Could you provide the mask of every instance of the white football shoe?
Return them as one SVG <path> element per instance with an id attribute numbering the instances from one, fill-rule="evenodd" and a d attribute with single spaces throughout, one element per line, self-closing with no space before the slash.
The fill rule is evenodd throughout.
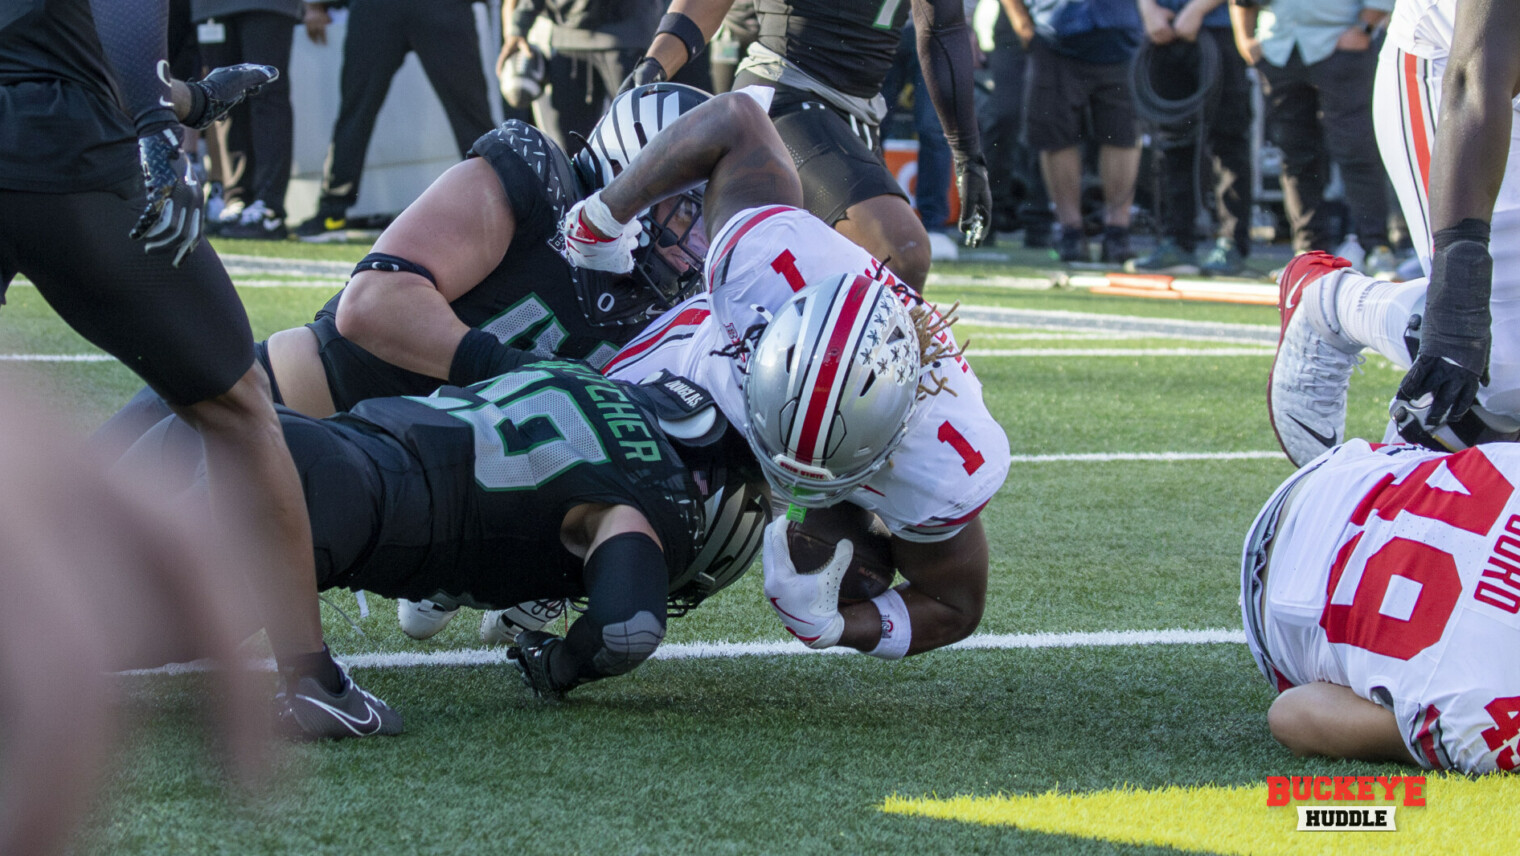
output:
<path id="1" fill-rule="evenodd" d="M 420 640 L 429 638 L 439 632 L 458 613 L 458 608 L 447 608 L 442 605 L 429 600 L 411 601 L 403 599 L 398 601 L 398 620 L 403 631 L 411 638 Z"/>
<path id="2" fill-rule="evenodd" d="M 480 627 L 480 640 L 486 644 L 514 644 L 518 633 L 531 630 L 540 630 L 564 614 L 567 602 L 562 599 L 544 599 L 525 602 L 504 610 L 489 611 L 483 615 Z"/>
<path id="3" fill-rule="evenodd" d="M 1302 467 L 1343 440 L 1350 374 L 1362 362 L 1361 347 L 1344 338 L 1336 311 L 1336 295 L 1344 270 L 1352 266 L 1348 260 L 1317 251 L 1296 256 L 1279 275 L 1279 306 L 1282 322 L 1279 343 L 1269 376 L 1268 395 L 1269 417 L 1281 447 L 1295 466 Z"/>

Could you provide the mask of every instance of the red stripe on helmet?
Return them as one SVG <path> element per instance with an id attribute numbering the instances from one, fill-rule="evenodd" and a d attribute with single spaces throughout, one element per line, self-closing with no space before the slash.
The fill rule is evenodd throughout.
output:
<path id="1" fill-rule="evenodd" d="M 814 385 L 808 397 L 797 449 L 797 460 L 816 464 L 823 456 L 820 446 L 827 433 L 824 427 L 827 417 L 835 409 L 829 393 L 852 354 L 850 338 L 866 296 L 874 282 L 864 276 L 856 276 L 847 288 L 837 314 L 833 314 L 833 326 L 816 371 Z"/>

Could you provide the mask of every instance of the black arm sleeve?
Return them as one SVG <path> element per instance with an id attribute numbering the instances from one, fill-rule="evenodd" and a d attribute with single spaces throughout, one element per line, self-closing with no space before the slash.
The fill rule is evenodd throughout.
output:
<path id="1" fill-rule="evenodd" d="M 627 673 L 648 658 L 663 640 L 666 624 L 666 594 L 669 576 L 662 550 L 650 537 L 641 533 L 623 533 L 602 542 L 586 561 L 584 571 L 589 609 L 567 631 L 563 662 L 550 665 L 556 678 L 573 673 L 575 684 Z"/>
<path id="2" fill-rule="evenodd" d="M 118 83 L 125 111 L 131 116 L 139 136 L 144 136 L 179 123 L 172 106 L 167 59 L 168 0 L 89 0 L 98 36 Z"/>
<path id="3" fill-rule="evenodd" d="M 918 51 L 924 80 L 943 127 L 949 145 L 958 163 L 981 157 L 982 153 L 974 104 L 973 56 L 971 46 L 971 30 L 966 20 L 962 0 L 913 0 L 912 7 Z"/>

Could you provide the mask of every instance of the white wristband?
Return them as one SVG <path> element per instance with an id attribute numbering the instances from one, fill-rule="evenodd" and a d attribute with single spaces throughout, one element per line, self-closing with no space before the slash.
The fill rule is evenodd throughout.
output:
<path id="1" fill-rule="evenodd" d="M 867 653 L 872 656 L 888 660 L 895 660 L 903 658 L 909 650 L 911 638 L 911 625 L 909 613 L 903 599 L 896 589 L 890 589 L 870 601 L 876 605 L 881 617 L 881 637 L 877 646 Z"/>
<path id="2" fill-rule="evenodd" d="M 605 236 L 610 236 L 605 240 L 616 240 L 623 232 L 626 225 L 615 218 L 609 208 L 601 198 L 601 189 L 586 198 L 581 214 L 587 224 Z"/>

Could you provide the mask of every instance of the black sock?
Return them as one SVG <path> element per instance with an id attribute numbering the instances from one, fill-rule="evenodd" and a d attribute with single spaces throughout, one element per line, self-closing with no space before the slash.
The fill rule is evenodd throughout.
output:
<path id="1" fill-rule="evenodd" d="M 325 644 L 322 649 L 312 653 L 296 655 L 286 658 L 279 664 L 281 669 L 291 671 L 298 677 L 312 677 L 329 692 L 336 694 L 343 690 L 344 683 L 341 671 L 333 660 L 328 648 Z"/>

